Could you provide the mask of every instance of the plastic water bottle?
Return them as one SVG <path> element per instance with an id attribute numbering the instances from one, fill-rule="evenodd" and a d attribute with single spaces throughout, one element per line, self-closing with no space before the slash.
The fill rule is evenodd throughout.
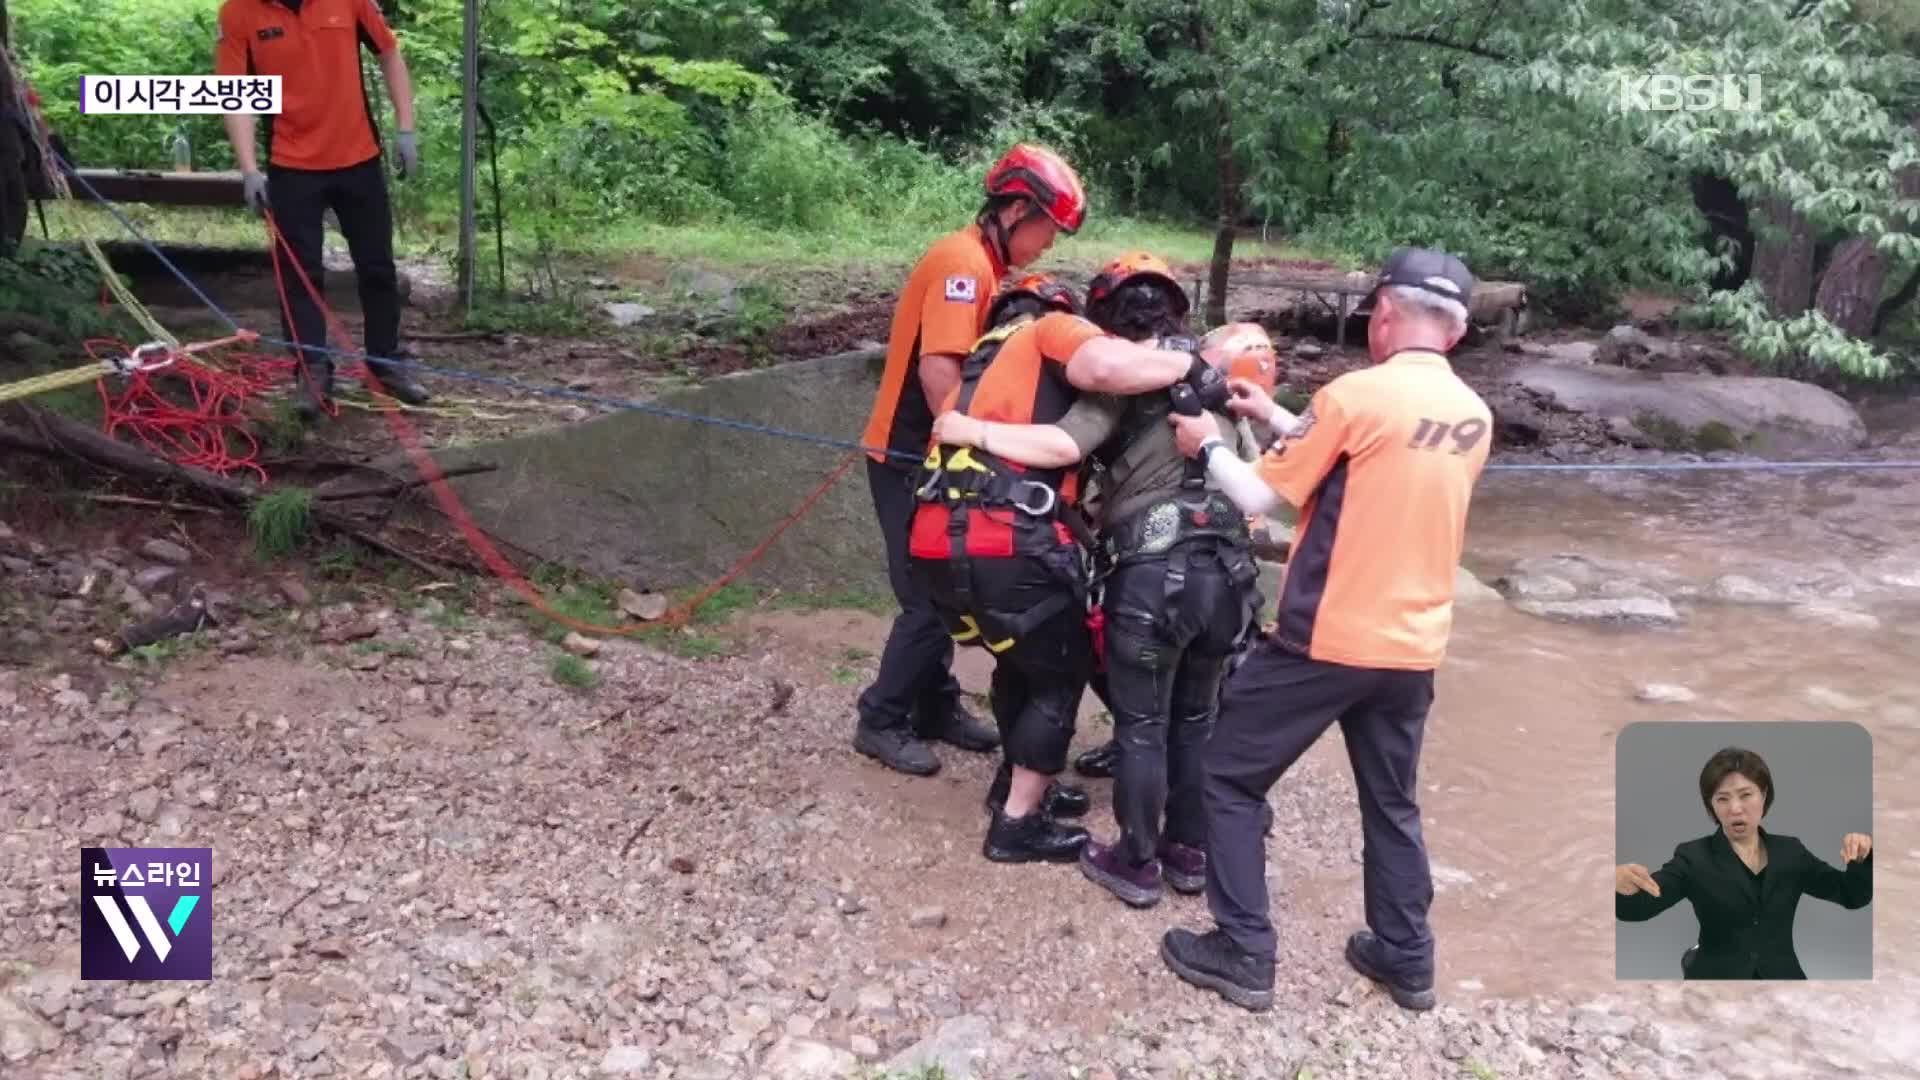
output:
<path id="1" fill-rule="evenodd" d="M 172 143 L 173 171 L 177 173 L 186 173 L 192 171 L 191 157 L 191 145 L 183 126 L 177 130 Z"/>

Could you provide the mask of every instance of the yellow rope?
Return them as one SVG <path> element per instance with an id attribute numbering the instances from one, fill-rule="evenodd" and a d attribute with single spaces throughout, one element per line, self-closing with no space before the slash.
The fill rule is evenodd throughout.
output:
<path id="1" fill-rule="evenodd" d="M 44 374 L 0 386 L 0 402 L 6 402 L 60 389 L 92 382 L 117 370 L 112 363 L 99 361 L 66 371 Z"/>

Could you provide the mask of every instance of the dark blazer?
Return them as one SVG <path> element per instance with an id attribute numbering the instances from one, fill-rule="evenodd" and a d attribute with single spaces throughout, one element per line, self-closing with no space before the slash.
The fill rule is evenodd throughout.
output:
<path id="1" fill-rule="evenodd" d="M 1754 875 L 1735 853 L 1722 831 L 1678 845 L 1670 861 L 1651 874 L 1662 890 L 1658 898 L 1644 892 L 1615 896 L 1617 919 L 1636 922 L 1649 920 L 1683 900 L 1691 900 L 1699 926 L 1698 951 L 1684 975 L 1688 979 L 1806 979 L 1793 946 L 1793 918 L 1802 894 L 1834 902 L 1850 910 L 1867 906 L 1872 896 L 1871 854 L 1838 870 L 1814 855 L 1795 837 L 1760 832 L 1769 860 L 1761 875 Z"/>

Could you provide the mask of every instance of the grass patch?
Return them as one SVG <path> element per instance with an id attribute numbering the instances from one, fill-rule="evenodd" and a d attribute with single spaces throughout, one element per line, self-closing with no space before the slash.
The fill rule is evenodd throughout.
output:
<path id="1" fill-rule="evenodd" d="M 580 657 L 565 653 L 554 656 L 550 668 L 550 673 L 555 682 L 562 686 L 578 691 L 586 691 L 594 688 L 599 684 L 600 676 Z"/>
<path id="2" fill-rule="evenodd" d="M 306 442 L 309 428 L 296 416 L 293 400 L 284 397 L 275 400 L 269 414 L 258 422 L 258 432 L 263 448 L 273 455 L 292 455 L 301 450 Z"/>
<path id="3" fill-rule="evenodd" d="M 1466 1073 L 1478 1080 L 1499 1080 L 1499 1075 L 1497 1071 L 1486 1064 L 1475 1059 L 1469 1059 L 1465 1064 Z"/>
<path id="4" fill-rule="evenodd" d="M 843 665 L 836 665 L 830 670 L 830 680 L 837 685 L 853 685 L 859 683 L 863 677 L 861 673 Z"/>
<path id="5" fill-rule="evenodd" d="M 287 555 L 298 549 L 308 538 L 311 525 L 312 493 L 302 488 L 285 488 L 268 494 L 256 502 L 248 516 L 248 528 L 258 556 L 266 561 Z"/>
<path id="6" fill-rule="evenodd" d="M 173 659 L 202 652 L 212 645 L 212 636 L 207 630 L 200 630 L 129 649 L 127 655 L 137 661 L 143 667 L 150 669 L 159 667 Z"/>

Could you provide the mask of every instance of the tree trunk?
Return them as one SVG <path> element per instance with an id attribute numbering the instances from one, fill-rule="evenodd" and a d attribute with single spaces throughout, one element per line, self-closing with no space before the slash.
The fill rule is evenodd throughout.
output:
<path id="1" fill-rule="evenodd" d="M 1821 279 L 1815 302 L 1819 312 L 1838 328 L 1854 338 L 1871 338 L 1883 322 L 1879 317 L 1888 266 L 1887 257 L 1876 248 L 1873 239 L 1854 235 L 1843 241 Z M 1901 169 L 1894 185 L 1896 199 L 1920 199 L 1920 165 Z M 1910 122 L 1920 129 L 1920 115 Z"/>
<path id="2" fill-rule="evenodd" d="M 28 212 L 25 165 L 27 160 L 26 147 L 13 120 L 15 110 L 15 91 L 9 67 L 0 63 L 0 257 L 9 256 L 15 251 L 25 234 Z M 5 0 L 0 0 L 0 48 L 7 46 L 9 25 Z"/>
<path id="3" fill-rule="evenodd" d="M 1873 336 L 1877 338 L 1885 331 L 1893 316 L 1900 310 L 1915 299 L 1916 295 L 1920 295 L 1920 267 L 1916 267 L 1908 277 L 1904 285 L 1878 307 L 1873 326 Z"/>
<path id="4" fill-rule="evenodd" d="M 1218 228 L 1210 267 L 1205 318 L 1209 327 L 1216 327 L 1226 322 L 1226 303 L 1231 259 L 1240 207 L 1240 184 L 1232 143 L 1228 107 L 1223 94 L 1220 105 L 1221 125 L 1217 138 L 1216 150 L 1220 183 Z"/>
<path id="5" fill-rule="evenodd" d="M 1837 328 L 1851 337 L 1864 338 L 1871 336 L 1887 269 L 1885 256 L 1877 250 L 1872 239 L 1857 235 L 1848 238 L 1839 246 L 1821 279 L 1815 302 L 1820 313 Z"/>
<path id="6" fill-rule="evenodd" d="M 1730 270 L 1717 270 L 1709 283 L 1714 290 L 1738 290 L 1751 275 L 1754 252 L 1754 239 L 1748 207 L 1734 182 L 1722 175 L 1706 171 L 1694 171 L 1689 179 L 1695 206 L 1707 221 L 1708 234 L 1705 238 L 1708 250 L 1716 255 L 1720 254 L 1720 241 L 1726 241 L 1734 248 L 1734 264 Z"/>
<path id="7" fill-rule="evenodd" d="M 1779 318 L 1793 318 L 1805 312 L 1812 301 L 1815 239 L 1812 227 L 1803 214 L 1796 211 L 1787 197 L 1774 197 L 1763 201 L 1759 208 L 1761 221 L 1767 228 L 1756 244 L 1752 275 L 1761 285 L 1772 313 Z"/>

